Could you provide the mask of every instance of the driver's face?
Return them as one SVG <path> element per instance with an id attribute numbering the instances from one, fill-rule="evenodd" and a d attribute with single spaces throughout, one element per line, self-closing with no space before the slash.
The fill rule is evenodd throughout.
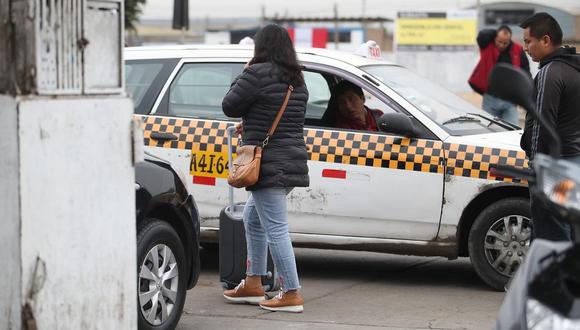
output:
<path id="1" fill-rule="evenodd" d="M 338 97 L 338 108 L 340 115 L 346 119 L 360 119 L 362 115 L 364 118 L 364 97 L 362 97 L 355 92 L 350 90 L 348 90 Z"/>

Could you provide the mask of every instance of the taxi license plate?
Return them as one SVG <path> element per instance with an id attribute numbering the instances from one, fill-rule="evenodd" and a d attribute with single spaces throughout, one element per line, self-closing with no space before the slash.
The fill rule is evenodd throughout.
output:
<path id="1" fill-rule="evenodd" d="M 192 154 L 190 164 L 190 174 L 194 176 L 198 176 L 222 178 L 227 178 L 228 174 L 228 157 L 227 152 L 214 152 L 194 151 Z"/>

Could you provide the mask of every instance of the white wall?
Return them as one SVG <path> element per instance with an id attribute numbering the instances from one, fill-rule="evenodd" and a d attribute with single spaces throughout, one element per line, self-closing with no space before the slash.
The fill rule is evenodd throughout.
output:
<path id="1" fill-rule="evenodd" d="M 20 248 L 20 237 L 18 176 L 17 106 L 14 98 L 0 95 L 0 131 L 3 135 L 0 139 L 0 259 L 2 263 L 2 279 L 0 283 L 0 329 L 20 329 L 20 293 L 21 289 Z"/>
<path id="2" fill-rule="evenodd" d="M 5 169 L 15 167 L 0 160 L 1 197 L 20 189 L 20 222 L 13 202 L 6 206 L 12 216 L 8 222 L 9 229 L 19 225 L 21 234 L 20 255 L 14 263 L 8 258 L 10 264 L 21 263 L 22 275 L 18 276 L 21 282 L 20 301 L 24 304 L 34 282 L 39 289 L 32 299 L 31 306 L 39 329 L 136 329 L 136 244 L 134 178 L 131 131 L 132 103 L 127 98 L 79 98 L 53 99 L 37 97 L 33 99 L 21 99 L 18 104 L 20 182 L 10 181 L 12 188 L 5 185 Z M 6 116 L 3 106 L 0 115 L 0 124 L 15 128 L 14 121 L 8 123 L 3 120 Z M 35 279 L 33 274 L 38 257 L 40 267 Z M 0 281 L 3 296 L 6 287 L 13 284 Z M 0 317 L 0 329 L 10 328 L 4 321 Z M 1 155 L 9 148 L 0 143 Z"/>
<path id="3" fill-rule="evenodd" d="M 399 51 L 396 54 L 396 62 L 416 72 L 432 81 L 441 83 L 442 85 L 453 92 L 467 92 L 472 90 L 467 82 L 479 58 L 479 53 L 475 51 L 434 52 L 436 51 L 413 52 Z"/>
<path id="4" fill-rule="evenodd" d="M 205 44 L 213 45 L 222 44 L 229 44 L 231 43 L 231 39 L 230 32 L 228 31 L 220 31 L 216 32 L 205 32 L 204 36 L 204 40 Z"/>
<path id="5" fill-rule="evenodd" d="M 475 51 L 436 52 L 435 51 L 421 52 L 413 52 L 399 51 L 386 57 L 410 69 L 432 81 L 440 83 L 445 87 L 455 93 L 462 92 L 471 92 L 472 90 L 467 82 L 480 57 L 479 52 Z M 533 62 L 529 56 L 531 76 L 535 76 L 538 70 L 538 63 Z"/>

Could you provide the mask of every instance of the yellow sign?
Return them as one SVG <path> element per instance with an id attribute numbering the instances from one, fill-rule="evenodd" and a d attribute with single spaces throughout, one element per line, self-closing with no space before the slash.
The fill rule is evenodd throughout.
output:
<path id="1" fill-rule="evenodd" d="M 215 152 L 197 151 L 193 151 L 191 156 L 190 167 L 190 174 L 194 176 L 212 177 L 221 178 L 227 178 L 228 174 L 228 157 L 227 152 Z"/>
<path id="2" fill-rule="evenodd" d="M 444 46 L 468 46 L 475 45 L 477 33 L 477 21 L 474 15 L 451 15 L 448 13 L 415 13 L 415 15 L 406 12 L 406 15 L 399 14 L 396 24 L 396 39 L 397 45 Z"/>

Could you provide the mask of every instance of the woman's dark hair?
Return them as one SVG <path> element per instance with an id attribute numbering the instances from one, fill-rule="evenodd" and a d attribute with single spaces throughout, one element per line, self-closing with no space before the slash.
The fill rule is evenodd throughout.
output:
<path id="1" fill-rule="evenodd" d="M 291 39 L 287 31 L 283 28 L 275 24 L 269 24 L 259 30 L 254 37 L 254 56 L 249 65 L 258 63 L 271 62 L 275 63 L 280 68 L 282 76 L 282 80 L 296 86 L 300 86 L 304 84 L 304 80 L 301 67 L 298 63 L 296 53 Z"/>
<path id="2" fill-rule="evenodd" d="M 563 34 L 560 26 L 556 20 L 550 15 L 544 12 L 540 12 L 533 15 L 520 24 L 520 27 L 524 29 L 529 28 L 530 35 L 537 39 L 541 39 L 543 36 L 548 35 L 552 41 L 553 45 L 558 46 L 562 44 Z"/>

